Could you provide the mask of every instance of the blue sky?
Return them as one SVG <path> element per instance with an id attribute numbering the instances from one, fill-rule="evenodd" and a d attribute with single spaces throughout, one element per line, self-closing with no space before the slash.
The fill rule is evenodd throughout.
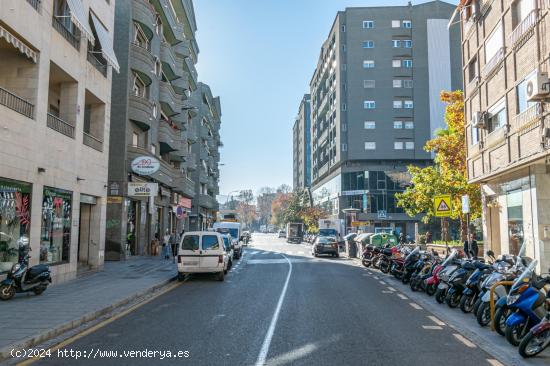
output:
<path id="1" fill-rule="evenodd" d="M 222 112 L 222 126 L 221 135 L 224 145 L 221 151 L 221 167 L 220 194 L 224 195 L 234 190 L 251 189 L 255 192 L 263 186 L 277 186 L 283 183 L 292 185 L 292 128 L 302 95 L 308 91 L 310 79 L 316 65 L 321 46 L 329 31 L 338 10 L 358 6 L 407 5 L 407 0 L 193 0 L 198 27 L 197 38 L 200 50 L 198 66 L 199 79 L 210 85 L 214 94 L 221 96 Z M 413 1 L 414 5 L 427 1 Z"/>

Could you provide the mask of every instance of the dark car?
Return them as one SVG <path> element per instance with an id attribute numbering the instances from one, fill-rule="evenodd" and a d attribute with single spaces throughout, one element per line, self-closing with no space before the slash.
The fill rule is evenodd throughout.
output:
<path id="1" fill-rule="evenodd" d="M 332 255 L 334 257 L 339 257 L 339 252 L 337 239 L 335 237 L 325 236 L 321 236 L 316 239 L 312 247 L 312 255 L 316 257 L 319 255 L 326 254 Z"/>

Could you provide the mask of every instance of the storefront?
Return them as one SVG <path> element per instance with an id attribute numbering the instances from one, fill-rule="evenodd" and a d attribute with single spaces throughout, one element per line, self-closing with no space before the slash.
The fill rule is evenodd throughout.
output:
<path id="1" fill-rule="evenodd" d="M 72 199 L 72 192 L 54 188 L 44 187 L 43 193 L 42 210 L 42 220 L 40 240 L 40 263 L 45 264 L 55 264 L 68 263 L 70 259 L 71 233 Z"/>
<path id="2" fill-rule="evenodd" d="M 0 273 L 9 271 L 14 263 L 18 261 L 18 240 L 23 237 L 30 238 L 31 216 L 31 207 L 32 185 L 27 183 L 4 179 L 0 179 Z"/>

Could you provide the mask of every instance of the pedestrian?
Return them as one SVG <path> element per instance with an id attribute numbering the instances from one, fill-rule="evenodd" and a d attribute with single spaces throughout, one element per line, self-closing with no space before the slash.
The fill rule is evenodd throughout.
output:
<path id="1" fill-rule="evenodd" d="M 176 254 L 177 250 L 177 245 L 179 242 L 179 236 L 176 231 L 177 230 L 173 230 L 171 235 L 170 238 L 170 242 L 172 255 L 175 261 Z"/>
<path id="2" fill-rule="evenodd" d="M 432 243 L 432 236 L 431 232 L 427 231 L 425 235 L 426 241 L 427 244 Z"/>
<path id="3" fill-rule="evenodd" d="M 406 238 L 404 232 L 401 232 L 399 235 L 399 243 L 401 244 L 405 244 L 406 242 Z"/>
<path id="4" fill-rule="evenodd" d="M 170 237 L 171 237 L 168 229 L 167 229 L 163 238 L 163 254 L 165 259 L 170 259 L 170 253 L 171 249 L 170 242 Z"/>
<path id="5" fill-rule="evenodd" d="M 470 233 L 468 239 L 464 241 L 464 251 L 467 257 L 470 258 L 476 259 L 478 254 L 478 247 L 477 242 L 473 233 Z"/>

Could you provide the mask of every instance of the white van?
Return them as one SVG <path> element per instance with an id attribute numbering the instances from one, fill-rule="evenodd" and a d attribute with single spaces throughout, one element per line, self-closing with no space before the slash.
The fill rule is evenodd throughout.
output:
<path id="1" fill-rule="evenodd" d="M 213 225 L 213 229 L 218 232 L 224 234 L 229 234 L 232 236 L 234 243 L 234 258 L 237 259 L 241 258 L 242 254 L 242 246 L 240 242 L 241 238 L 241 224 L 237 222 L 229 222 L 223 221 L 221 222 L 215 222 Z"/>
<path id="2" fill-rule="evenodd" d="M 218 273 L 218 281 L 223 281 L 225 272 L 227 270 L 228 260 L 224 246 L 224 241 L 221 234 L 214 232 L 203 231 L 201 232 L 189 232 L 184 234 L 181 240 L 178 250 L 178 277 L 181 281 L 186 274 L 195 273 Z"/>

